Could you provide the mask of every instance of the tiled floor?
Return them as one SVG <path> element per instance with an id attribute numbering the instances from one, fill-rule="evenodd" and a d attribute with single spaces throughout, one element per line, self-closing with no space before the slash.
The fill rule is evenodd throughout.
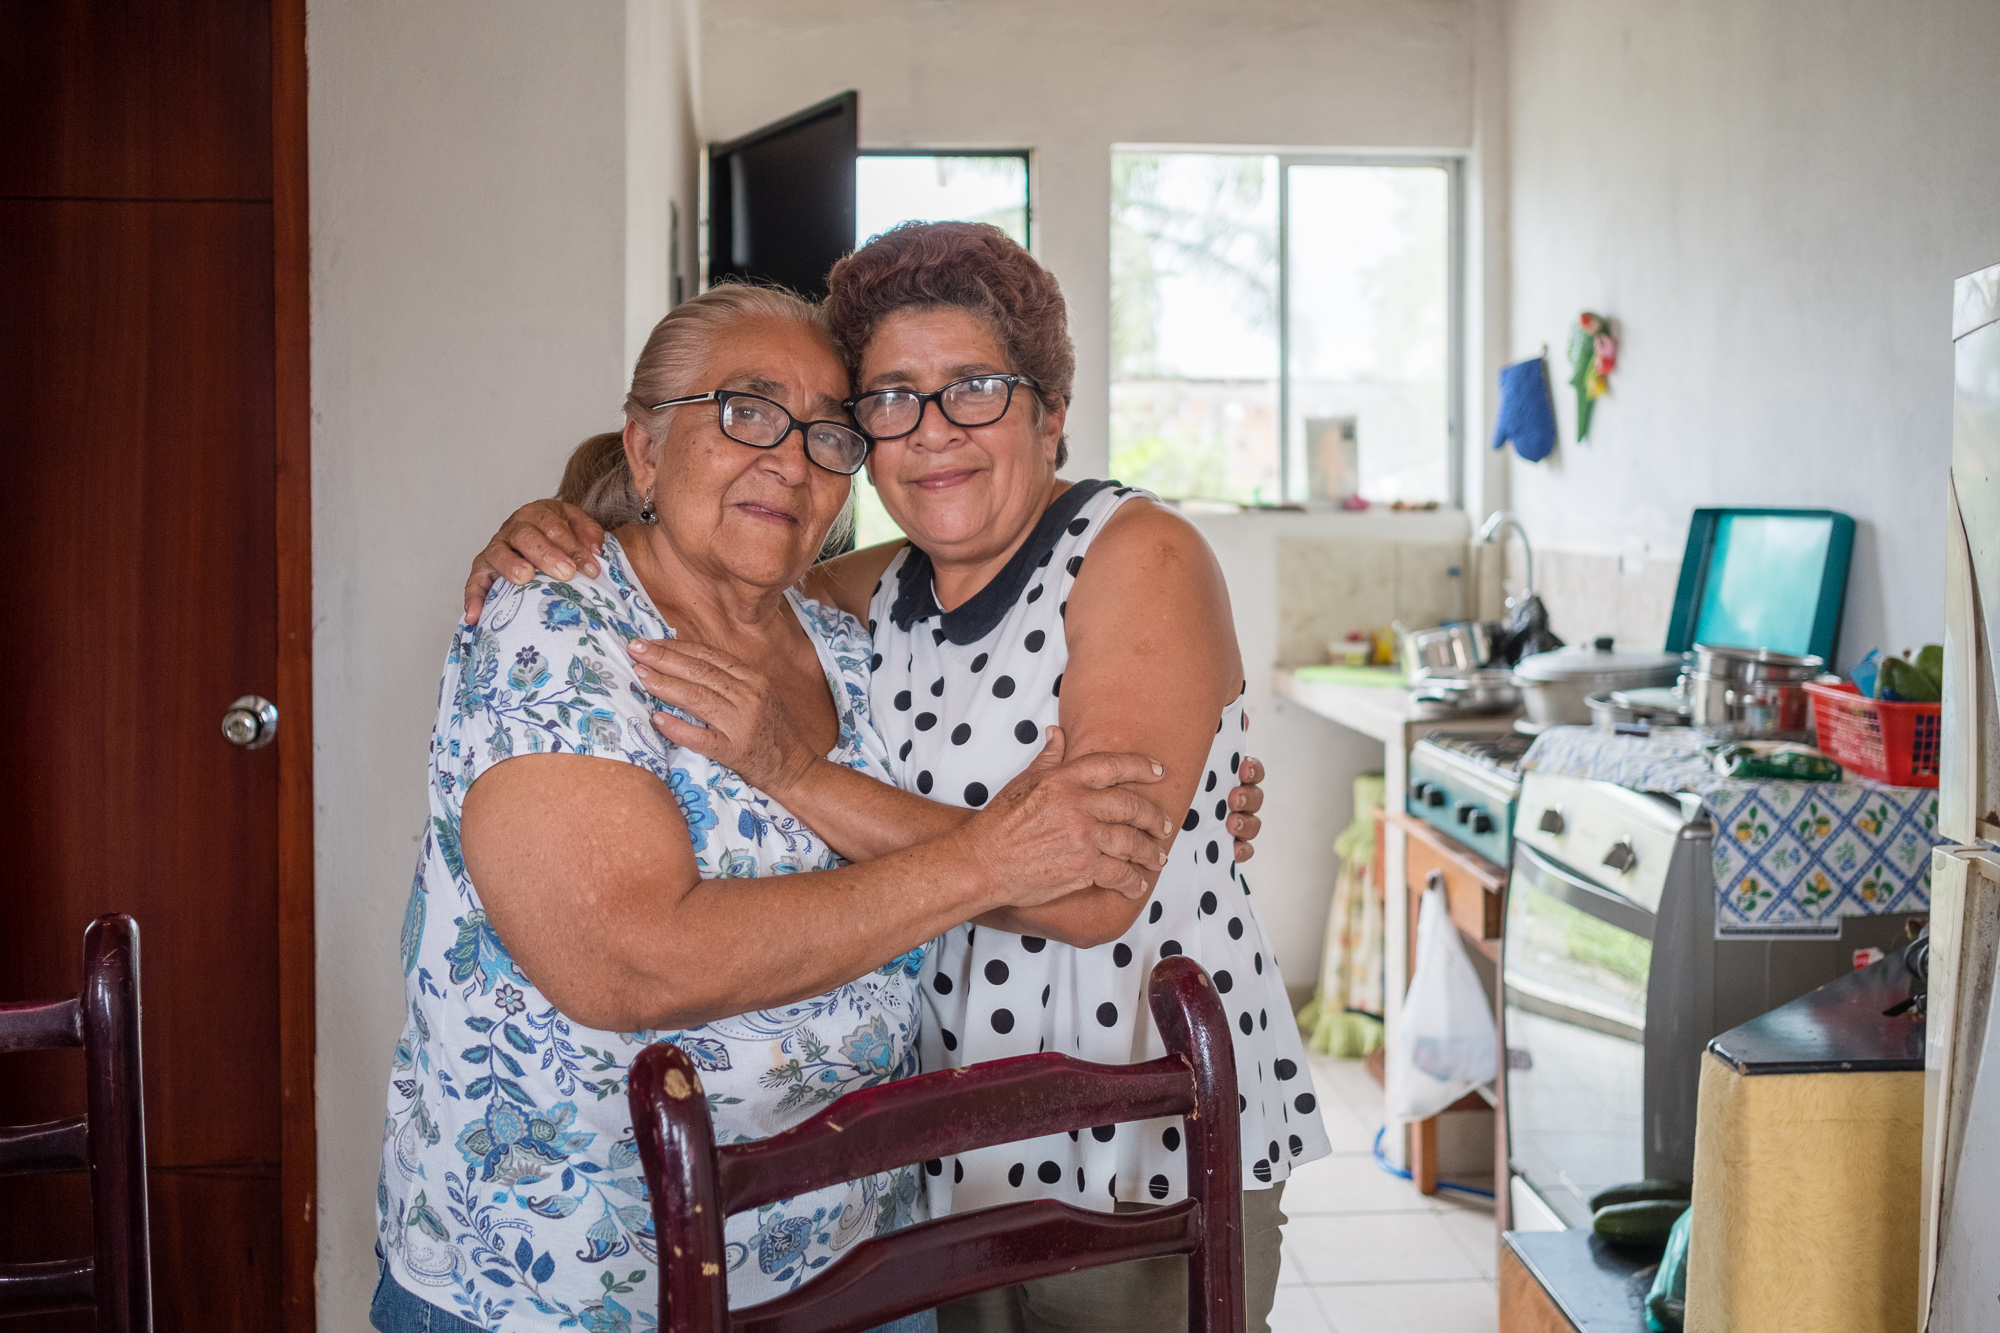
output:
<path id="1" fill-rule="evenodd" d="M 1285 1230 L 1284 1263 L 1270 1326 L 1275 1333 L 1492 1333 L 1497 1322 L 1495 1280 L 1496 1240 L 1490 1201 L 1444 1191 L 1428 1199 L 1378 1166 L 1370 1153 L 1375 1131 L 1382 1123 L 1381 1091 L 1359 1062 L 1315 1058 L 1311 1065 L 1334 1155 L 1298 1169 L 1289 1179 L 1282 1204 L 1290 1220 Z"/>

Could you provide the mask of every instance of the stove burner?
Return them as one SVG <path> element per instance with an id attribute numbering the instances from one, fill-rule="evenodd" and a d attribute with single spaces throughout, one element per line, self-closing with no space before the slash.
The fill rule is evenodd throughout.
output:
<path id="1" fill-rule="evenodd" d="M 1519 772 L 1519 764 L 1532 744 L 1533 738 L 1514 732 L 1458 732 L 1442 730 L 1429 733 L 1424 739 L 1431 744 L 1465 757 L 1479 764 L 1512 774 Z"/>

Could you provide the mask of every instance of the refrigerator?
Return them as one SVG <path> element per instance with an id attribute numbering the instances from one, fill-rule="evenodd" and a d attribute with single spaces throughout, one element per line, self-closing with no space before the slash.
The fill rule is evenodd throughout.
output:
<path id="1" fill-rule="evenodd" d="M 1927 1030 L 1918 1327 L 1937 1333 L 1968 1333 L 2000 1327 L 2000 1016 L 1993 1001 L 2000 960 L 2000 699 L 1995 699 L 2000 655 L 2000 265 L 1957 279 L 1953 295 L 1954 397 L 1952 460 L 1946 518 L 1947 569 L 1939 807 L 1940 831 L 1949 842 L 1933 851 L 1930 986 Z"/>

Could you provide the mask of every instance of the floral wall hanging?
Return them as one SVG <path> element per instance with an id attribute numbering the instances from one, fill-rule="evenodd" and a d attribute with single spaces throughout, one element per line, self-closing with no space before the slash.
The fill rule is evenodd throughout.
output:
<path id="1" fill-rule="evenodd" d="M 1569 335 L 1568 354 L 1573 373 L 1570 382 L 1576 392 L 1576 439 L 1580 443 L 1589 437 L 1595 401 L 1609 393 L 1608 377 L 1616 367 L 1618 344 L 1609 319 L 1596 313 L 1584 311 Z"/>

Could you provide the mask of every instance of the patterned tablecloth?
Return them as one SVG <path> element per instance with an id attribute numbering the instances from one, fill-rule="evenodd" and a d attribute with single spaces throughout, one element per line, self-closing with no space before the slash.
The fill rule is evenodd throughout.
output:
<path id="1" fill-rule="evenodd" d="M 1638 791 L 1698 793 L 1715 826 L 1714 874 L 1718 895 L 1717 930 L 1730 934 L 1826 930 L 1841 916 L 1923 911 L 1929 909 L 1931 848 L 1945 841 L 1937 832 L 1938 802 L 1935 788 L 1893 787 L 1856 778 L 1834 784 L 1718 778 L 1698 736 L 1687 729 L 1664 730 L 1645 737 L 1612 734 L 1593 727 L 1557 727 L 1540 734 L 1521 764 L 1524 769 L 1610 782 Z"/>

